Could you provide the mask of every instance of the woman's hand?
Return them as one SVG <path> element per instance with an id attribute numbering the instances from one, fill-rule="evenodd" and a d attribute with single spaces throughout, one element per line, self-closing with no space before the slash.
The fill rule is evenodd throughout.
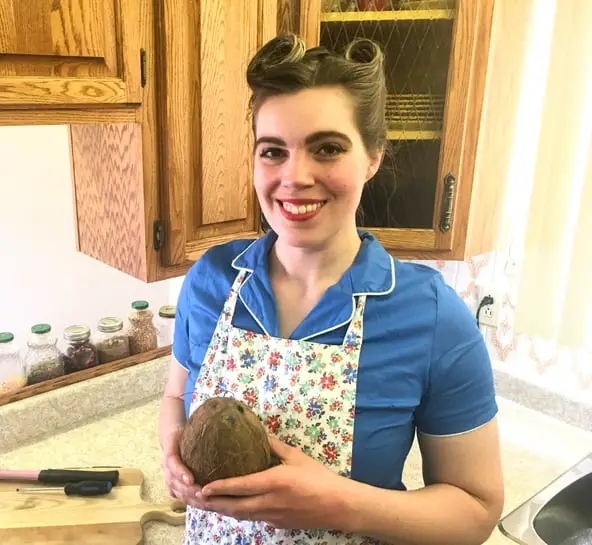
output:
<path id="1" fill-rule="evenodd" d="M 166 436 L 162 443 L 163 454 L 162 467 L 164 472 L 166 484 L 170 495 L 188 505 L 199 507 L 201 506 L 201 489 L 198 485 L 194 484 L 192 473 L 182 462 L 179 453 L 179 442 L 182 431 L 182 428 L 173 431 Z"/>
<path id="2" fill-rule="evenodd" d="M 340 498 L 346 479 L 338 475 L 298 449 L 287 445 L 270 436 L 272 450 L 282 463 L 270 469 L 242 477 L 221 480 L 210 483 L 203 487 L 201 508 L 212 511 L 241 520 L 263 521 L 277 528 L 307 529 L 312 528 L 339 529 L 340 521 L 348 516 L 346 498 Z"/>

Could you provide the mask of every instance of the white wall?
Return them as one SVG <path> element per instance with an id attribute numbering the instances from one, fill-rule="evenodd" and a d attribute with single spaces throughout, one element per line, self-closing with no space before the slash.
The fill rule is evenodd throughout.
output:
<path id="1" fill-rule="evenodd" d="M 63 126 L 0 127 L 0 331 L 12 331 L 22 346 L 33 323 L 46 322 L 51 324 L 54 332 L 61 338 L 64 327 L 74 323 L 85 323 L 95 330 L 97 320 L 104 315 L 115 315 L 125 319 L 131 300 L 142 298 L 149 301 L 154 311 L 164 304 L 175 303 L 180 285 L 179 279 L 147 284 L 76 252 L 71 174 L 67 128 Z"/>

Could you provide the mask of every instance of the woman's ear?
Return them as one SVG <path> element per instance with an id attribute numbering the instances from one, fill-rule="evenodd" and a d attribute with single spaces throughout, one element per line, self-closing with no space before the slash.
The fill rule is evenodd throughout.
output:
<path id="1" fill-rule="evenodd" d="M 370 160 L 367 171 L 366 182 L 373 178 L 376 174 L 382 162 L 384 154 L 384 146 L 375 153 L 370 156 Z"/>

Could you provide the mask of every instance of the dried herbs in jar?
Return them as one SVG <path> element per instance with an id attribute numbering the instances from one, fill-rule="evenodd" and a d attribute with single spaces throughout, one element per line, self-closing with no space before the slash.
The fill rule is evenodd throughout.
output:
<path id="1" fill-rule="evenodd" d="M 123 321 L 114 317 L 106 317 L 99 320 L 97 327 L 96 344 L 98 355 L 99 363 L 105 363 L 126 358 L 130 355 L 129 336 L 123 330 Z"/>
<path id="2" fill-rule="evenodd" d="M 129 328 L 130 338 L 130 351 L 132 355 L 143 353 L 157 348 L 157 331 L 153 322 L 153 314 L 149 307 L 149 303 L 145 301 L 134 301 L 132 304 L 132 310 L 129 314 L 130 330 Z"/>
<path id="3" fill-rule="evenodd" d="M 63 356 L 64 366 L 64 370 L 66 374 L 94 367 L 98 364 L 98 360 L 96 348 L 90 339 L 90 330 L 87 326 L 81 325 L 68 326 L 64 331 L 64 338 L 67 344 Z"/>
<path id="4" fill-rule="evenodd" d="M 27 342 L 28 348 L 25 358 L 25 371 L 28 380 L 28 384 L 35 384 L 64 375 L 64 367 L 60 352 L 57 348 L 57 338 L 51 334 L 51 326 L 48 324 L 35 324 L 31 329 L 31 334 Z"/>

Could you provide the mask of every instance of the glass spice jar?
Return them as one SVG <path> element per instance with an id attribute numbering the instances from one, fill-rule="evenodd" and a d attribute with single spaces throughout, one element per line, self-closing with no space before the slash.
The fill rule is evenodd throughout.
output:
<path id="1" fill-rule="evenodd" d="M 128 318 L 130 323 L 130 353 L 133 355 L 149 351 L 157 348 L 157 331 L 154 325 L 152 312 L 149 308 L 149 302 L 140 300 L 132 302 L 132 310 L 129 314 Z"/>
<path id="2" fill-rule="evenodd" d="M 157 322 L 158 338 L 158 347 L 162 347 L 172 345 L 174 337 L 174 333 L 176 310 L 176 305 L 166 305 L 161 307 L 160 308 Z"/>
<path id="3" fill-rule="evenodd" d="M 27 379 L 25 374 L 24 363 L 19 354 L 19 350 L 14 341 L 14 335 L 10 332 L 0 332 L 0 395 L 5 394 L 12 393 L 19 390 L 27 384 Z"/>
<path id="4" fill-rule="evenodd" d="M 130 350 L 129 337 L 123 330 L 123 321 L 118 318 L 112 317 L 106 317 L 99 320 L 97 327 L 97 331 L 95 343 L 97 348 L 99 363 L 105 363 L 126 358 L 130 355 Z"/>
<path id="5" fill-rule="evenodd" d="M 25 358 L 25 371 L 27 378 L 29 384 L 34 384 L 55 378 L 64 375 L 64 367 L 60 352 L 57 347 L 57 338 L 51 334 L 51 325 L 42 323 L 34 325 L 31 329 L 31 334 L 27 342 L 28 347 Z"/>
<path id="6" fill-rule="evenodd" d="M 98 364 L 98 360 L 96 348 L 90 339 L 90 328 L 84 325 L 72 325 L 64 329 L 64 337 L 66 344 L 63 355 L 64 371 L 67 374 L 93 367 Z"/>

